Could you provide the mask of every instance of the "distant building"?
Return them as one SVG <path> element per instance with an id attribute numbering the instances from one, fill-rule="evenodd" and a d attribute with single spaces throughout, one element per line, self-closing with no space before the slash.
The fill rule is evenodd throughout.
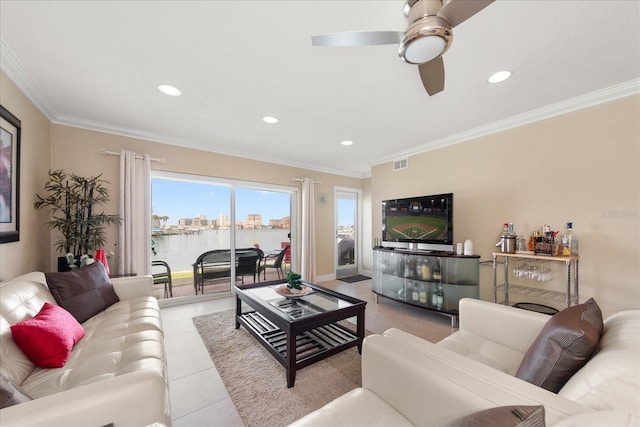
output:
<path id="1" fill-rule="evenodd" d="M 226 215 L 222 213 L 218 215 L 217 226 L 220 228 L 230 228 L 231 222 L 230 223 L 230 218 Z"/>
<path id="2" fill-rule="evenodd" d="M 261 214 L 249 214 L 248 213 L 246 222 L 244 224 L 244 228 L 251 229 L 262 228 L 262 221 Z"/>
<path id="3" fill-rule="evenodd" d="M 213 228 L 218 229 L 229 229 L 231 226 L 230 216 L 220 213 L 217 219 L 213 220 L 208 220 L 206 215 L 201 214 L 193 218 L 182 218 L 178 219 L 178 227 L 182 228 L 201 229 Z M 261 229 L 265 227 L 262 221 L 262 215 L 256 213 L 248 214 L 245 221 L 236 221 L 236 228 L 241 229 Z M 286 229 L 290 228 L 290 217 L 288 216 L 281 219 L 269 219 L 268 228 L 281 229 Z M 154 227 L 160 226 L 163 222 L 166 223 L 165 217 L 153 216 L 152 223 Z"/>
<path id="4" fill-rule="evenodd" d="M 178 226 L 183 227 L 192 227 L 193 223 L 193 218 L 180 218 L 178 221 Z"/>
<path id="5" fill-rule="evenodd" d="M 283 227 L 283 220 L 281 219 L 270 219 L 269 222 L 268 226 L 271 228 L 276 229 L 282 229 Z"/>
<path id="6" fill-rule="evenodd" d="M 211 228 L 213 225 L 213 221 L 207 220 L 206 215 L 201 214 L 196 217 L 192 218 L 180 218 L 178 221 L 178 227 L 190 228 L 201 229 Z"/>
<path id="7" fill-rule="evenodd" d="M 270 219 L 269 222 L 269 227 L 275 229 L 286 229 L 290 228 L 290 216 L 289 218 L 288 216 L 281 219 Z"/>

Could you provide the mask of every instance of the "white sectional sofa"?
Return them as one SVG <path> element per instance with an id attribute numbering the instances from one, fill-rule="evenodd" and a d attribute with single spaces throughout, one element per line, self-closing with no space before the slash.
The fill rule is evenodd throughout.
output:
<path id="1" fill-rule="evenodd" d="M 83 322 L 84 336 L 74 347 L 63 367 L 47 369 L 35 366 L 14 342 L 10 326 L 31 318 L 37 314 L 46 302 L 56 305 L 56 301 L 50 291 L 44 273 L 34 272 L 0 284 L 0 373 L 33 399 L 0 409 L 0 423 L 3 427 L 20 426 L 144 426 L 156 423 L 171 425 L 167 369 L 160 312 L 157 300 L 152 295 L 153 285 L 151 276 L 118 278 L 110 280 L 119 301 Z"/>
<path id="2" fill-rule="evenodd" d="M 555 393 L 514 376 L 527 352 L 551 317 L 542 314 L 472 299 L 462 299 L 460 305 L 460 326 L 458 331 L 436 344 L 431 343 L 397 329 L 390 329 L 381 335 L 371 335 L 365 339 L 362 356 L 362 386 L 344 395 L 297 421 L 292 426 L 369 426 L 443 426 L 484 410 L 512 405 L 543 405 L 546 426 L 640 426 L 640 310 L 619 312 L 604 321 L 604 330 L 594 356 Z"/>

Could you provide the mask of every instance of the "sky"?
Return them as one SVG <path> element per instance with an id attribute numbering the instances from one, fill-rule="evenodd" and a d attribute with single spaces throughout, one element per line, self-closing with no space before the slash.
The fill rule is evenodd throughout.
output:
<path id="1" fill-rule="evenodd" d="M 156 215 L 169 217 L 167 224 L 176 226 L 180 218 L 193 218 L 201 214 L 205 215 L 209 219 L 216 219 L 220 213 L 230 216 L 230 194 L 231 188 L 221 185 L 208 184 L 158 179 L 152 179 L 152 212 Z M 280 219 L 289 215 L 290 207 L 289 201 L 290 195 L 286 193 L 240 188 L 236 188 L 236 217 L 240 220 L 246 220 L 248 214 L 261 213 L 263 224 L 268 224 L 270 219 Z"/>
<path id="2" fill-rule="evenodd" d="M 193 218 L 201 214 L 205 215 L 207 219 L 216 219 L 220 213 L 230 216 L 230 187 L 222 185 L 189 182 L 154 178 L 152 182 L 152 213 L 159 216 L 168 216 L 167 225 L 177 225 L 180 218 Z M 248 214 L 261 214 L 263 224 L 268 224 L 270 219 L 280 219 L 290 215 L 289 193 L 241 188 L 236 188 L 236 216 L 238 220 L 246 220 Z M 353 224 L 353 211 L 355 203 L 344 199 L 340 205 L 340 225 Z"/>

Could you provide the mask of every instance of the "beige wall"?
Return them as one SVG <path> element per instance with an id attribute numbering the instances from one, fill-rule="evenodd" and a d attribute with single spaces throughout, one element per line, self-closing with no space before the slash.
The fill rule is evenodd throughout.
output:
<path id="1" fill-rule="evenodd" d="M 450 192 L 455 192 L 455 236 L 457 240 L 471 239 L 482 259 L 489 259 L 503 222 L 513 222 L 518 233 L 526 236 L 545 223 L 562 230 L 567 220 L 572 220 L 581 239 L 580 289 L 582 301 L 593 295 L 607 313 L 640 306 L 639 200 L 640 196 L 640 97 L 635 96 L 411 157 L 408 170 L 393 173 L 390 163 L 373 166 L 371 179 L 362 180 L 183 148 L 104 133 L 51 124 L 5 74 L 0 73 L 0 103 L 22 121 L 20 242 L 0 244 L 0 280 L 6 280 L 29 271 L 55 269 L 57 255 L 53 249 L 51 234 L 44 225 L 48 216 L 33 209 L 34 195 L 42 190 L 48 169 L 60 168 L 83 175 L 103 174 L 112 183 L 111 202 L 104 208 L 107 213 L 117 212 L 119 158 L 100 154 L 100 148 L 116 151 L 127 149 L 168 159 L 166 164 L 152 163 L 154 169 L 290 186 L 293 178 L 310 177 L 322 182 L 315 187 L 317 196 L 327 195 L 327 203 L 317 203 L 317 275 L 326 276 L 334 273 L 333 187 L 337 186 L 363 189 L 364 224 L 367 228 L 364 234 L 363 268 L 371 269 L 370 246 L 374 237 L 380 237 L 380 202 L 387 198 Z M 481 297 L 488 300 L 492 297 L 490 268 L 481 268 Z M 109 249 L 116 243 L 116 231 L 114 226 L 108 233 Z M 563 286 L 557 280 L 548 285 L 551 290 Z"/>
<path id="2" fill-rule="evenodd" d="M 627 98 L 480 138 L 464 143 L 409 157 L 409 169 L 393 172 L 390 162 L 372 167 L 372 237 L 381 237 L 380 226 L 381 221 L 380 202 L 389 198 L 454 192 L 454 238 L 458 241 L 473 240 L 475 252 L 484 260 L 490 259 L 504 222 L 513 222 L 517 233 L 528 237 L 545 223 L 564 232 L 566 221 L 571 220 L 580 239 L 580 288 L 581 302 L 593 296 L 606 313 L 640 307 L 639 199 L 640 195 L 640 96 Z M 492 300 L 491 269 L 481 267 L 481 299 Z M 548 285 L 550 289 L 561 290 L 564 282 L 557 280 Z"/>
<path id="3" fill-rule="evenodd" d="M 299 186 L 291 179 L 309 177 L 321 182 L 315 186 L 316 196 L 317 276 L 329 276 L 334 274 L 334 213 L 333 190 L 334 186 L 348 187 L 361 189 L 365 180 L 312 171 L 185 148 L 60 125 L 52 125 L 52 157 L 51 168 L 62 169 L 86 176 L 102 173 L 105 179 L 110 182 L 110 190 L 111 202 L 105 206 L 105 213 L 117 213 L 117 202 L 119 195 L 119 157 L 100 154 L 100 148 L 118 152 L 122 149 L 132 150 L 138 153 L 148 153 L 151 157 L 166 158 L 166 163 L 152 162 L 152 169 L 157 170 L 288 186 Z M 114 225 L 108 232 L 108 249 L 113 251 L 117 238 L 117 231 Z M 325 203 L 318 202 L 322 195 L 328 196 Z M 52 266 L 58 254 L 53 253 L 51 259 Z"/>
<path id="4" fill-rule="evenodd" d="M 44 212 L 37 212 L 33 209 L 34 195 L 41 187 L 46 179 L 49 164 L 50 148 L 49 144 L 50 122 L 29 100 L 4 73 L 0 71 L 0 103 L 21 121 L 21 159 L 20 182 L 20 241 L 0 244 L 0 282 L 27 272 L 37 270 L 43 270 L 49 266 L 50 246 L 49 233 L 43 225 L 47 217 Z"/>

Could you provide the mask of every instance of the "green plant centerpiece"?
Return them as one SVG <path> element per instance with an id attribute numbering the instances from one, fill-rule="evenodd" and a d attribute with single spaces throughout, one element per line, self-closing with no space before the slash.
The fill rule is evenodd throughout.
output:
<path id="1" fill-rule="evenodd" d="M 303 290 L 303 286 L 301 278 L 301 275 L 290 270 L 287 274 L 287 287 L 291 293 L 298 293 Z"/>
<path id="2" fill-rule="evenodd" d="M 48 209 L 52 219 L 46 223 L 49 228 L 60 232 L 61 236 L 56 242 L 56 249 L 67 256 L 71 260 L 77 260 L 86 255 L 93 255 L 97 249 L 102 248 L 106 241 L 105 229 L 107 225 L 120 224 L 121 220 L 119 215 L 112 215 L 97 211 L 97 207 L 109 200 L 108 189 L 104 186 L 109 182 L 102 179 L 102 175 L 86 178 L 59 170 L 49 170 L 49 178 L 44 185 L 45 195 L 36 194 L 37 200 L 34 204 L 35 210 Z M 70 268 L 76 268 L 76 263 L 69 263 Z"/>

